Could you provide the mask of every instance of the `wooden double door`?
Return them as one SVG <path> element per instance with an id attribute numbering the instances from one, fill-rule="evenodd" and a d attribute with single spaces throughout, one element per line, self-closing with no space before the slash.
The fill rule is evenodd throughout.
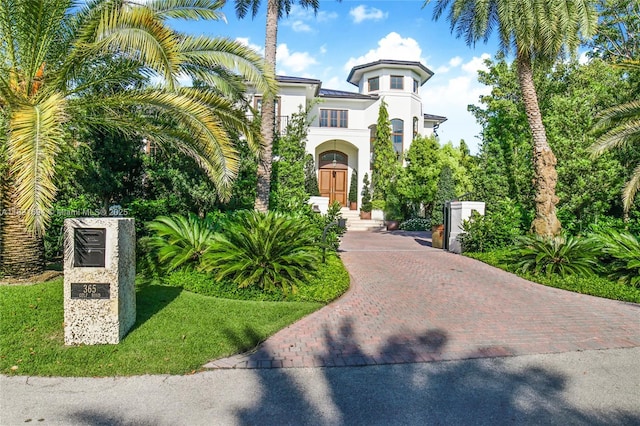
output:
<path id="1" fill-rule="evenodd" d="M 320 168 L 319 173 L 319 185 L 320 195 L 324 197 L 329 197 L 329 202 L 331 205 L 334 201 L 338 201 L 343 207 L 347 205 L 347 168 L 335 168 L 331 166 L 324 168 Z"/>

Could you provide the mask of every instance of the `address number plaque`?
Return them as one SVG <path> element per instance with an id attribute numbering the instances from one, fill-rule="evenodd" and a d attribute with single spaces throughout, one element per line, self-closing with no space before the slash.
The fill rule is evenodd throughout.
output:
<path id="1" fill-rule="evenodd" d="M 71 299 L 110 299 L 110 283 L 71 283 Z"/>

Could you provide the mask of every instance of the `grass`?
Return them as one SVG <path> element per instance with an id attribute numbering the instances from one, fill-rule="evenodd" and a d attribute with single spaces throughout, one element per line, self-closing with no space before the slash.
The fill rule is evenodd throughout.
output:
<path id="1" fill-rule="evenodd" d="M 120 376 L 146 374 L 183 374 L 198 371 L 207 361 L 251 349 L 270 335 L 321 307 L 321 303 L 303 302 L 263 302 L 220 299 L 196 294 L 173 287 L 150 285 L 139 288 L 137 294 L 137 323 L 119 345 L 65 346 L 63 342 L 63 280 L 59 279 L 46 283 L 24 286 L 0 286 L 0 373 L 10 375 L 63 376 Z"/>
<path id="2" fill-rule="evenodd" d="M 463 255 L 476 259 L 493 266 L 515 274 L 525 279 L 544 285 L 584 294 L 611 299 L 635 303 L 640 303 L 640 288 L 637 288 L 610 280 L 604 277 L 583 277 L 576 275 L 571 275 L 563 277 L 556 275 L 546 276 L 542 274 L 521 273 L 517 273 L 509 265 L 505 265 L 504 260 L 508 250 L 497 251 L 482 253 L 465 253 Z"/>

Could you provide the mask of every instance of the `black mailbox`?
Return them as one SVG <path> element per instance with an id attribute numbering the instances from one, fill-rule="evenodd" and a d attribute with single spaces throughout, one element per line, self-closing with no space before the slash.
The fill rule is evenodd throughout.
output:
<path id="1" fill-rule="evenodd" d="M 74 267 L 105 267 L 106 239 L 106 228 L 74 228 L 74 241 L 75 245 L 74 256 Z"/>

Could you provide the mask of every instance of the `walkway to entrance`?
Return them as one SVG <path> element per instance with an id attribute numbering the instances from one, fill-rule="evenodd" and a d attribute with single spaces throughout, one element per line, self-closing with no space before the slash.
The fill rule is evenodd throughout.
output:
<path id="1" fill-rule="evenodd" d="M 430 247 L 429 233 L 346 232 L 341 245 L 343 260 L 352 277 L 352 287 L 342 298 L 272 336 L 253 352 L 210 362 L 207 368 L 268 368 L 361 365 L 407 363 L 517 355 L 553 353 L 612 348 L 640 347 L 640 306 L 568 292 L 535 284 L 477 261 Z"/>

